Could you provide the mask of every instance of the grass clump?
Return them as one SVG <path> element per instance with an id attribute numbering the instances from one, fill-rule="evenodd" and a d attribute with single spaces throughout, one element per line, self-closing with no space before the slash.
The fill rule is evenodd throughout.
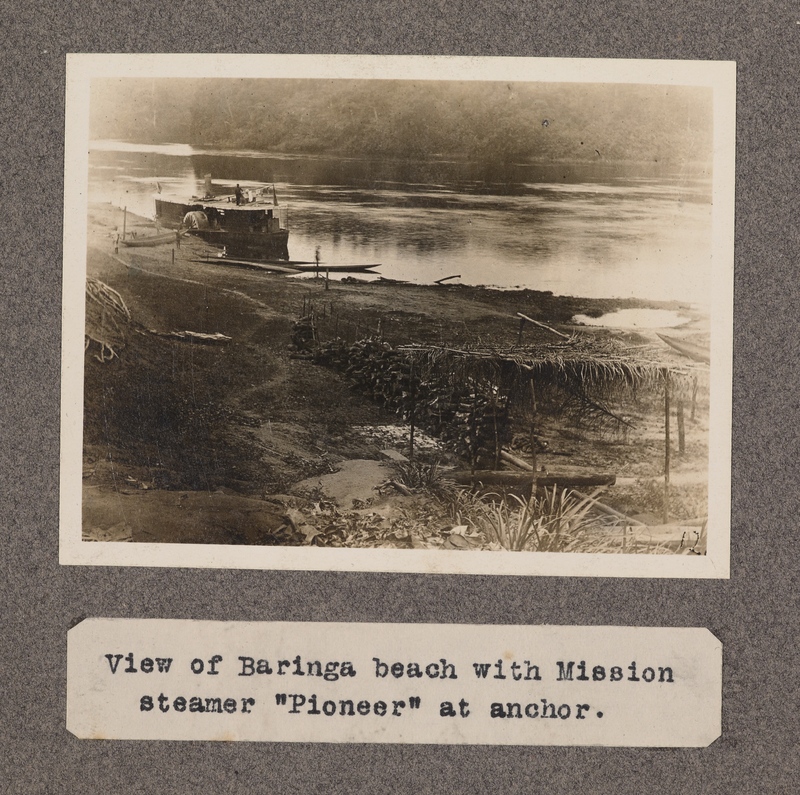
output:
<path id="1" fill-rule="evenodd" d="M 504 495 L 493 493 L 479 495 L 467 490 L 461 490 L 454 495 L 450 505 L 451 519 L 458 524 L 476 528 L 485 539 L 486 548 L 513 551 L 602 553 L 634 553 L 667 554 L 672 551 L 664 544 L 655 543 L 641 535 L 640 528 L 627 527 L 615 518 L 598 514 L 593 509 L 597 492 L 584 498 L 567 489 L 560 489 L 554 486 L 536 498 L 525 500 L 514 494 Z"/>
<path id="2" fill-rule="evenodd" d="M 398 462 L 394 464 L 394 479 L 412 492 L 426 494 L 443 501 L 450 502 L 453 498 L 454 486 L 444 478 L 445 473 L 441 466 L 440 461 L 437 459 L 432 461 L 425 461 L 419 460 L 404 462 Z"/>
<path id="3" fill-rule="evenodd" d="M 496 494 L 486 494 L 482 499 L 485 509 L 478 520 L 487 536 L 498 543 L 503 549 L 514 551 L 562 552 L 570 549 L 589 527 L 595 526 L 596 522 L 590 514 L 593 503 L 592 498 L 579 498 L 567 489 L 545 489 L 543 496 L 524 500 L 513 493 L 502 498 Z"/>

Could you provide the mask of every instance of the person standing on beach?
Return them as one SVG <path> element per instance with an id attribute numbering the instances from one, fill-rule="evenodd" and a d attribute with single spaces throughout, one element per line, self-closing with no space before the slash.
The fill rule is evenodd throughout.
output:
<path id="1" fill-rule="evenodd" d="M 242 190 L 238 182 L 235 188 L 235 196 L 236 206 L 241 205 L 243 196 Z"/>

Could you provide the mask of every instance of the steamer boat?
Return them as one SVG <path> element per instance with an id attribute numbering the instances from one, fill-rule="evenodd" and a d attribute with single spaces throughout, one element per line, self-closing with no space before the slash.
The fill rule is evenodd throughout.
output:
<path id="1" fill-rule="evenodd" d="M 161 225 L 177 229 L 184 229 L 211 244 L 223 248 L 233 256 L 288 260 L 288 207 L 278 205 L 275 189 L 242 190 L 237 194 L 214 195 L 210 175 L 205 175 L 205 195 L 186 198 L 166 196 L 159 193 L 155 200 L 155 218 Z"/>

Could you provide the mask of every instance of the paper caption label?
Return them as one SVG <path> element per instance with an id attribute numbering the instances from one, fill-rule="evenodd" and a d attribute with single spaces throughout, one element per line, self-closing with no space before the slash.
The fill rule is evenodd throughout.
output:
<path id="1" fill-rule="evenodd" d="M 667 628 L 243 622 L 95 618 L 79 624 L 68 633 L 67 729 L 82 739 L 267 741 L 278 742 L 566 745 L 653 747 L 704 747 L 717 739 L 721 729 L 721 643 L 704 628 Z"/>

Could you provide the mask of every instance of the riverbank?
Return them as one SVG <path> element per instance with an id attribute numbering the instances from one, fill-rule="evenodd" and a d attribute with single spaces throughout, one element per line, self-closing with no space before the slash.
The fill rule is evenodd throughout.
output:
<path id="1" fill-rule="evenodd" d="M 88 537 L 229 543 L 321 543 L 325 537 L 313 512 L 338 528 L 333 512 L 366 511 L 363 545 L 444 545 L 447 535 L 431 536 L 401 520 L 401 508 L 440 524 L 447 519 L 416 486 L 411 497 L 386 484 L 398 477 L 382 449 L 407 454 L 408 432 L 398 418 L 356 390 L 345 376 L 298 356 L 291 348 L 295 321 L 313 311 L 320 340 L 378 337 L 393 346 L 412 343 L 464 348 L 489 343 L 502 348 L 549 338 L 551 333 L 527 322 L 521 331 L 519 313 L 564 332 L 613 338 L 633 347 L 652 342 L 654 331 L 624 331 L 577 326 L 574 315 L 598 316 L 627 308 L 679 310 L 688 320 L 681 330 L 700 342 L 707 340 L 707 320 L 681 304 L 562 296 L 532 290 L 504 291 L 455 284 L 419 285 L 361 281 L 288 278 L 222 264 L 217 251 L 190 237 L 177 246 L 113 250 L 122 217 L 110 204 L 90 207 L 87 275 L 116 290 L 130 313 L 130 322 L 119 323 L 112 343 L 113 359 L 100 362 L 92 345 L 85 356 L 84 529 Z M 562 417 L 543 418 L 539 432 L 545 446 L 536 463 L 559 472 L 565 468 L 611 471 L 620 478 L 656 479 L 663 471 L 663 419 L 655 402 L 638 406 L 636 427 L 612 434 L 606 429 L 574 428 Z M 672 464 L 702 493 L 707 459 L 707 406 L 701 402 L 694 422 L 687 425 L 685 451 Z M 322 478 L 351 470 L 355 461 L 374 463 L 355 468 L 367 494 L 349 498 L 334 478 L 327 491 L 312 487 Z M 464 467 L 452 452 L 433 440 L 427 453 L 418 446 L 418 460 L 428 465 Z M 152 221 L 127 214 L 127 231 L 142 237 L 157 233 Z M 687 498 L 685 512 L 694 517 L 703 496 Z M 174 335 L 182 332 L 226 337 L 216 342 Z M 230 500 L 244 501 L 234 511 Z M 402 541 L 387 540 L 401 531 Z"/>

